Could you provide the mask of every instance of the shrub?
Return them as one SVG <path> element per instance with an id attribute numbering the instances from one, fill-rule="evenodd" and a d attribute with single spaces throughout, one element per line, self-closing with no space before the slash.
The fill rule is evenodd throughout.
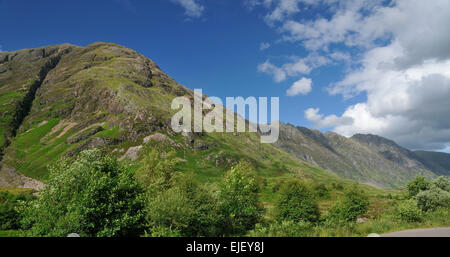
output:
<path id="1" fill-rule="evenodd" d="M 429 189 L 430 184 L 431 183 L 424 178 L 426 177 L 421 176 L 417 176 L 416 178 L 411 181 L 407 183 L 407 189 L 409 197 L 413 197 L 417 195 L 420 192 Z"/>
<path id="2" fill-rule="evenodd" d="M 265 225 L 261 224 L 257 224 L 255 228 L 249 232 L 249 236 L 254 237 L 305 237 L 311 235 L 311 230 L 315 229 L 314 228 L 314 224 L 307 222 L 295 222 L 291 220 L 283 220 L 279 222 L 273 222 L 269 224 Z"/>
<path id="3" fill-rule="evenodd" d="M 165 236 L 163 235 L 174 236 L 178 235 L 194 237 L 201 236 L 220 236 L 222 232 L 219 225 L 223 222 L 218 210 L 217 200 L 211 192 L 197 184 L 191 176 L 179 175 L 171 188 L 161 192 L 157 195 L 149 200 L 148 208 L 148 218 L 153 236 Z"/>
<path id="4" fill-rule="evenodd" d="M 446 178 L 446 177 L 441 176 L 431 181 L 431 185 L 441 189 L 445 191 L 450 192 L 450 178 Z"/>
<path id="5" fill-rule="evenodd" d="M 283 185 L 280 190 L 278 198 L 275 205 L 276 212 L 276 216 L 280 219 L 290 220 L 296 222 L 302 221 L 311 222 L 316 222 L 319 218 L 320 213 L 315 197 L 313 193 L 305 184 L 298 180 L 291 180 Z"/>
<path id="6" fill-rule="evenodd" d="M 397 211 L 399 219 L 406 222 L 419 222 L 422 220 L 423 214 L 422 216 L 422 212 L 417 206 L 417 201 L 413 199 L 409 199 L 409 200 L 402 201 L 397 207 Z"/>
<path id="7" fill-rule="evenodd" d="M 328 218 L 333 220 L 348 221 L 355 221 L 357 217 L 362 215 L 366 213 L 369 206 L 369 202 L 368 198 L 363 191 L 355 186 L 347 190 L 344 195 L 344 199 L 335 204 L 330 211 Z"/>
<path id="8" fill-rule="evenodd" d="M 31 233 L 36 236 L 65 236 L 70 233 L 78 233 L 82 236 L 140 236 L 144 231 L 144 210 L 143 191 L 130 170 L 118 163 L 116 159 L 104 155 L 98 150 L 94 149 L 81 152 L 79 156 L 73 161 L 63 160 L 54 166 L 50 167 L 50 178 L 45 188 L 41 191 L 38 199 L 27 207 L 23 225 L 31 226 Z"/>
<path id="9" fill-rule="evenodd" d="M 418 207 L 423 211 L 435 210 L 436 209 L 440 207 L 446 208 L 450 208 L 450 193 L 446 191 L 445 191 L 438 187 L 433 185 L 429 190 L 423 191 L 418 194 L 417 193 L 416 199 L 417 198 Z"/>
<path id="10" fill-rule="evenodd" d="M 157 148 L 153 148 L 145 151 L 142 155 L 144 156 L 141 167 L 138 170 L 136 175 L 138 179 L 144 186 L 147 190 L 149 197 L 167 189 L 172 186 L 172 179 L 176 172 L 175 166 L 177 165 L 178 161 L 176 158 L 176 153 L 172 151 L 167 153 L 162 159 L 161 157 L 161 153 Z"/>
<path id="11" fill-rule="evenodd" d="M 22 218 L 22 213 L 18 210 L 21 201 L 28 201 L 34 198 L 31 194 L 14 194 L 7 192 L 0 192 L 0 230 L 16 230 L 20 228 L 20 222 Z"/>
<path id="12" fill-rule="evenodd" d="M 219 193 L 220 211 L 224 218 L 224 230 L 226 234 L 245 234 L 245 232 L 253 228 L 254 226 L 260 219 L 262 211 L 258 197 L 258 186 L 255 177 L 253 168 L 246 162 L 241 162 L 228 172 L 219 186 Z"/>
<path id="13" fill-rule="evenodd" d="M 326 186 L 325 184 L 321 183 L 314 187 L 314 190 L 318 198 L 325 199 L 329 199 L 330 197 L 330 191 Z"/>

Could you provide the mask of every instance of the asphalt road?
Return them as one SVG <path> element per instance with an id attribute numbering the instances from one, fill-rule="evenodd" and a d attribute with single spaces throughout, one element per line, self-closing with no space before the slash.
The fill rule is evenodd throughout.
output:
<path id="1" fill-rule="evenodd" d="M 396 232 L 389 233 L 380 235 L 382 237 L 450 237 L 450 227 L 443 227 L 445 228 L 440 228 L 420 229 L 415 229 Z"/>

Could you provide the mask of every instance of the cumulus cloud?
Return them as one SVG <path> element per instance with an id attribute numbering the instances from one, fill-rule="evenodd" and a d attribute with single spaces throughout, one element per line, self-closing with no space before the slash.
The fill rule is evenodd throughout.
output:
<path id="1" fill-rule="evenodd" d="M 259 72 L 262 72 L 267 74 L 272 75 L 275 82 L 281 82 L 285 80 L 287 76 L 285 71 L 283 69 L 279 68 L 271 63 L 268 59 L 267 61 L 261 64 L 259 64 L 257 68 Z"/>
<path id="2" fill-rule="evenodd" d="M 338 126 L 343 126 L 354 123 L 353 122 L 353 118 L 348 116 L 338 117 L 335 115 L 331 115 L 324 117 L 324 115 L 320 114 L 319 113 L 320 109 L 318 108 L 310 108 L 305 111 L 305 118 L 313 123 L 316 128 L 326 128 Z"/>
<path id="3" fill-rule="evenodd" d="M 286 92 L 287 96 L 296 96 L 300 94 L 305 95 L 312 91 L 312 80 L 307 78 L 302 78 L 294 83 Z"/>
<path id="4" fill-rule="evenodd" d="M 359 0 L 337 1 L 333 0 L 301 1 L 291 1 L 273 0 L 265 18 L 277 23 L 283 40 L 300 44 L 312 53 L 320 53 L 335 62 L 344 61 L 354 61 L 357 65 L 349 69 L 342 80 L 331 84 L 328 89 L 329 94 L 340 94 L 347 98 L 362 94 L 367 95 L 367 100 L 347 107 L 342 115 L 323 115 L 318 108 L 307 109 L 305 116 L 315 127 L 330 127 L 338 133 L 350 136 L 356 133 L 369 133 L 378 134 L 392 139 L 403 146 L 414 149 L 450 149 L 450 121 L 448 114 L 450 107 L 450 34 L 448 28 L 450 21 L 450 1 L 446 0 L 425 1 L 421 0 L 394 0 L 390 1 L 372 0 Z M 327 9 L 331 15 L 297 19 L 294 14 L 303 12 L 305 6 L 312 8 L 319 8 L 319 3 L 321 9 Z M 292 64 L 277 67 L 285 78 L 294 74 L 306 74 L 314 67 L 304 62 L 308 68 L 287 69 L 296 65 Z M 290 5 L 290 12 L 284 9 Z"/>
<path id="5" fill-rule="evenodd" d="M 173 2 L 180 5 L 184 8 L 185 12 L 185 15 L 189 17 L 190 18 L 197 18 L 201 17 L 205 8 L 204 6 L 197 2 L 199 1 L 196 0 L 170 0 Z"/>
<path id="6" fill-rule="evenodd" d="M 304 58 L 300 58 L 295 56 L 291 58 L 293 61 L 286 63 L 279 67 L 273 64 L 268 60 L 264 63 L 258 65 L 258 71 L 265 73 L 269 75 L 272 75 L 275 82 L 281 82 L 285 80 L 289 77 L 293 77 L 301 75 L 306 75 L 310 73 L 314 69 L 327 64 L 331 62 L 328 58 L 315 54 L 311 54 Z"/>

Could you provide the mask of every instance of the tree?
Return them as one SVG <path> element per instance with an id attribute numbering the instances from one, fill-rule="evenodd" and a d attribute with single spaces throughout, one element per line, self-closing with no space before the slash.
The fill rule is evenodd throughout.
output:
<path id="1" fill-rule="evenodd" d="M 422 212 L 417 206 L 417 201 L 413 199 L 407 199 L 409 200 L 402 201 L 397 208 L 398 215 L 400 219 L 400 220 L 408 222 L 420 222 L 422 219 Z"/>
<path id="2" fill-rule="evenodd" d="M 240 162 L 240 163 L 228 171 L 219 187 L 219 195 L 220 209 L 221 213 L 224 217 L 224 232 L 229 235 L 236 234 L 245 234 L 245 232 L 253 228 L 260 218 L 262 211 L 258 197 L 258 186 L 254 174 L 254 170 L 250 164 L 246 162 Z"/>
<path id="3" fill-rule="evenodd" d="M 22 213 L 17 209 L 20 208 L 21 202 L 27 201 L 31 201 L 34 197 L 31 193 L 27 193 L 13 194 L 6 191 L 4 192 L 0 192 L 0 230 L 16 230 L 20 228 L 20 222 L 22 218 Z"/>
<path id="4" fill-rule="evenodd" d="M 441 176 L 437 178 L 432 180 L 431 182 L 431 186 L 434 186 L 448 192 L 450 192 L 450 178 L 447 178 L 443 176 Z"/>
<path id="5" fill-rule="evenodd" d="M 74 160 L 63 160 L 54 166 L 50 167 L 50 178 L 47 184 L 36 201 L 31 204 L 26 210 L 24 224 L 30 227 L 33 235 L 38 236 L 65 236 L 70 233 L 77 233 L 83 236 L 97 236 L 101 237 L 108 236 L 139 236 L 144 232 L 145 216 L 144 209 L 143 190 L 135 178 L 133 172 L 113 158 L 106 156 L 96 149 L 82 151 Z"/>
<path id="6" fill-rule="evenodd" d="M 421 192 L 417 194 L 416 198 L 418 207 L 423 211 L 431 211 L 435 210 L 440 207 L 446 208 L 450 208 L 450 192 L 443 190 L 435 185 L 432 185 L 429 190 L 426 190 Z"/>
<path id="7" fill-rule="evenodd" d="M 344 194 L 344 198 L 340 201 L 335 204 L 330 211 L 329 218 L 341 221 L 355 221 L 357 217 L 362 215 L 366 213 L 368 209 L 369 205 L 369 200 L 366 194 L 360 189 L 356 186 L 352 186 L 351 188 L 346 190 Z"/>
<path id="8" fill-rule="evenodd" d="M 149 200 L 148 209 L 148 219 L 152 236 L 172 236 L 176 235 L 193 237 L 202 236 L 219 236 L 223 234 L 220 226 L 223 221 L 218 210 L 217 200 L 211 192 L 197 183 L 192 176 L 188 175 L 177 174 L 172 187 L 166 190 L 161 192 Z"/>
<path id="9" fill-rule="evenodd" d="M 430 182 L 425 179 L 426 178 L 422 176 L 418 176 L 411 181 L 407 183 L 407 189 L 409 197 L 413 197 L 417 195 L 420 191 L 424 191 L 428 189 L 429 189 L 430 183 Z"/>
<path id="10" fill-rule="evenodd" d="M 219 225 L 222 221 L 218 208 L 217 199 L 213 193 L 204 186 L 197 183 L 192 174 L 182 174 L 175 169 L 178 161 L 173 151 L 163 154 L 157 148 L 154 148 L 144 153 L 143 162 L 141 168 L 137 171 L 138 177 L 144 186 L 147 200 L 146 202 L 147 222 L 149 227 L 148 236 L 189 236 L 193 237 L 200 236 L 220 236 L 222 232 Z"/>
<path id="11" fill-rule="evenodd" d="M 318 206 L 315 197 L 314 193 L 302 182 L 298 180 L 291 180 L 284 184 L 280 190 L 279 195 L 277 201 L 275 205 L 276 212 L 276 216 L 280 219 L 290 220 L 296 222 L 302 221 L 311 222 L 316 222 L 319 218 L 320 214 Z"/>

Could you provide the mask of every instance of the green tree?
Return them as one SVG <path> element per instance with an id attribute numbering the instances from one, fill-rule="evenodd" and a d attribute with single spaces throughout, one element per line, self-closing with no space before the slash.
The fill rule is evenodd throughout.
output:
<path id="1" fill-rule="evenodd" d="M 409 197 L 413 197 L 417 195 L 420 191 L 424 191 L 428 189 L 429 189 L 430 183 L 430 182 L 425 179 L 426 178 L 422 176 L 418 176 L 411 181 L 407 183 L 407 189 Z"/>
<path id="2" fill-rule="evenodd" d="M 177 235 L 194 237 L 201 236 L 218 236 L 222 235 L 220 225 L 223 221 L 218 210 L 217 200 L 210 191 L 197 183 L 192 176 L 177 174 L 172 187 L 161 192 L 149 200 L 148 209 L 148 220 L 150 224 L 152 237 L 162 235 L 173 236 Z"/>
<path id="3" fill-rule="evenodd" d="M 431 182 L 431 186 L 434 186 L 448 192 L 450 192 L 450 178 L 444 177 L 445 176 L 441 176 L 437 178 L 432 180 Z"/>
<path id="4" fill-rule="evenodd" d="M 47 184 L 36 201 L 29 205 L 25 211 L 24 225 L 31 227 L 32 234 L 36 236 L 65 236 L 70 233 L 78 233 L 82 236 L 98 237 L 111 236 L 139 236 L 144 232 L 145 216 L 144 210 L 143 191 L 133 174 L 128 168 L 118 163 L 116 159 L 104 155 L 97 149 L 82 151 L 74 160 L 63 160 L 54 166 L 50 167 L 50 177 Z"/>
<path id="5" fill-rule="evenodd" d="M 173 186 L 172 178 L 176 173 L 176 168 L 175 168 L 178 163 L 175 152 L 171 151 L 167 153 L 163 153 L 159 150 L 155 148 L 147 149 L 142 155 L 144 156 L 141 165 L 137 172 L 137 178 L 143 185 L 146 189 L 149 197 L 151 197 L 159 192 L 166 190 Z"/>
<path id="6" fill-rule="evenodd" d="M 417 194 L 416 198 L 418 207 L 423 211 L 431 211 L 435 210 L 440 207 L 446 208 L 450 208 L 450 192 L 448 192 L 434 185 L 432 185 L 429 190 L 421 191 L 421 192 Z"/>
<path id="7" fill-rule="evenodd" d="M 422 212 L 417 206 L 417 201 L 414 199 L 407 199 L 409 200 L 402 201 L 397 208 L 397 211 L 399 219 L 403 221 L 410 222 L 420 222 L 422 219 Z"/>
<path id="8" fill-rule="evenodd" d="M 219 214 L 216 196 L 207 188 L 197 183 L 192 174 L 182 174 L 176 170 L 177 159 L 173 151 L 163 154 L 159 149 L 153 148 L 143 153 L 143 158 L 141 167 L 137 172 L 137 176 L 144 186 L 146 190 L 147 202 L 146 206 L 147 214 L 147 222 L 149 226 L 148 236 L 221 236 L 221 231 L 219 224 L 222 222 Z"/>
<path id="9" fill-rule="evenodd" d="M 16 230 L 20 228 L 20 222 L 22 218 L 22 214 L 19 210 L 22 201 L 29 201 L 34 198 L 31 193 L 27 193 L 15 194 L 4 191 L 6 192 L 0 192 L 0 230 Z"/>
<path id="10" fill-rule="evenodd" d="M 368 198 L 364 191 L 360 189 L 356 186 L 352 186 L 351 188 L 346 190 L 344 194 L 344 198 L 335 204 L 330 211 L 329 218 L 336 220 L 343 221 L 355 221 L 357 217 L 362 215 L 366 213 L 368 209 L 370 203 Z"/>
<path id="11" fill-rule="evenodd" d="M 318 206 L 316 201 L 315 196 L 311 189 L 302 182 L 295 179 L 296 180 L 291 180 L 284 184 L 280 190 L 278 198 L 275 205 L 276 215 L 279 219 L 290 220 L 296 222 L 302 221 L 311 222 L 316 222 L 319 218 L 320 214 Z"/>
<path id="12" fill-rule="evenodd" d="M 219 193 L 220 211 L 224 218 L 224 230 L 227 235 L 236 234 L 245 234 L 245 232 L 253 228 L 260 219 L 262 211 L 258 197 L 258 185 L 255 177 L 254 170 L 250 164 L 246 162 L 240 162 L 240 163 L 228 171 L 219 187 Z"/>

